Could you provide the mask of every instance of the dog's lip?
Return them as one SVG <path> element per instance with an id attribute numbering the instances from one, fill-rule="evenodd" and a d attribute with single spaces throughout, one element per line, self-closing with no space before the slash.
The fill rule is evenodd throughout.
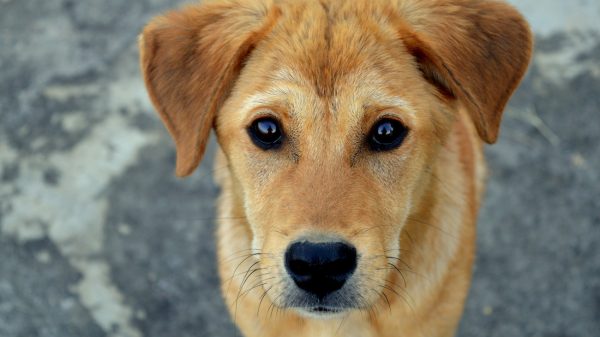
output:
<path id="1" fill-rule="evenodd" d="M 346 308 L 334 307 L 322 306 L 316 305 L 318 306 L 312 306 L 296 307 L 295 310 L 302 316 L 313 319 L 330 319 L 334 318 L 339 317 L 345 313 L 347 309 Z"/>
<path id="2" fill-rule="evenodd" d="M 313 307 L 306 308 L 304 309 L 312 313 L 319 314 L 336 314 L 341 312 L 345 310 L 342 308 L 338 308 L 322 306 L 315 306 Z"/>

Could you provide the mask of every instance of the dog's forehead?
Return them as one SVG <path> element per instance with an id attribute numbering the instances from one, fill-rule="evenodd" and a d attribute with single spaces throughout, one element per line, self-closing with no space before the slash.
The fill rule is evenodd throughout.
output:
<path id="1" fill-rule="evenodd" d="M 282 7 L 282 16 L 268 38 L 259 47 L 259 66 L 252 64 L 252 81 L 244 81 L 257 88 L 247 99 L 245 106 L 249 108 L 277 103 L 290 108 L 289 113 L 315 113 L 319 115 L 337 115 L 348 111 L 353 115 L 360 111 L 369 110 L 370 106 L 404 107 L 408 105 L 399 87 L 416 73 L 411 59 L 391 26 L 379 11 L 368 6 L 363 9 L 352 6 L 344 6 L 344 2 L 316 2 L 291 2 Z M 403 61 L 408 67 L 398 67 Z M 308 106 L 314 109 L 299 109 Z M 258 81 L 255 75 L 263 80 Z"/>
<path id="2" fill-rule="evenodd" d="M 291 67 L 294 71 L 280 70 L 278 74 L 288 78 L 301 76 L 311 84 L 318 95 L 322 97 L 331 97 L 344 80 L 348 80 L 348 76 L 364 69 L 367 64 L 378 68 L 381 73 L 389 72 L 384 61 L 386 39 L 391 40 L 384 32 L 390 26 L 378 6 L 348 6 L 346 1 L 313 1 L 301 2 L 295 1 L 282 4 L 282 15 L 278 25 L 274 28 L 269 48 L 273 53 L 276 60 L 283 61 Z"/>
<path id="3" fill-rule="evenodd" d="M 363 69 L 338 77 L 333 84 L 332 92 L 328 96 L 321 95 L 314 78 L 310 78 L 296 68 L 286 65 L 273 70 L 268 77 L 268 83 L 260 86 L 261 90 L 245 98 L 244 105 L 248 111 L 259 107 L 276 106 L 285 107 L 285 114 L 295 117 L 301 117 L 300 114 L 311 113 L 322 114 L 324 109 L 335 118 L 344 112 L 354 113 L 383 107 L 394 108 L 411 111 L 411 106 L 405 98 L 392 88 L 380 73 L 371 69 Z"/>

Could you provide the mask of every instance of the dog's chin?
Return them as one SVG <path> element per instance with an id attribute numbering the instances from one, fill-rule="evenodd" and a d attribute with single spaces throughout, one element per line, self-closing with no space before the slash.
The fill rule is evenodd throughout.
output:
<path id="1" fill-rule="evenodd" d="M 295 308 L 294 310 L 299 314 L 304 317 L 314 319 L 321 319 L 323 320 L 339 318 L 346 314 L 348 310 L 343 308 L 339 308 L 320 306 L 315 306 L 313 307 L 309 307 Z"/>

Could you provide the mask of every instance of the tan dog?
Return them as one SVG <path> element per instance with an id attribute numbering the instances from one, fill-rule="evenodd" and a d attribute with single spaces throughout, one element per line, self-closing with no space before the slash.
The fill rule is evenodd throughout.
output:
<path id="1" fill-rule="evenodd" d="M 532 40 L 528 25 L 515 9 L 501 2 L 469 0 L 238 0 L 194 5 L 154 19 L 144 30 L 140 40 L 142 70 L 150 97 L 176 143 L 178 176 L 190 175 L 201 160 L 211 128 L 215 129 L 220 147 L 217 160 L 217 180 L 223 189 L 219 202 L 218 254 L 223 293 L 233 318 L 245 336 L 453 336 L 461 315 L 470 280 L 475 248 L 476 216 L 483 188 L 484 168 L 482 141 L 493 143 L 497 137 L 502 111 L 522 77 L 530 60 Z"/>

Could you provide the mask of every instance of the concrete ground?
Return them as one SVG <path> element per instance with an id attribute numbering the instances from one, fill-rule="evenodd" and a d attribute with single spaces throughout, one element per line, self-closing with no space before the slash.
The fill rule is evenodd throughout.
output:
<path id="1" fill-rule="evenodd" d="M 0 0 L 0 337 L 94 337 L 239 336 L 224 309 L 215 277 L 213 206 L 217 190 L 210 177 L 211 156 L 190 180 L 178 180 L 173 175 L 175 150 L 150 106 L 138 72 L 136 36 L 147 19 L 179 2 L 160 0 L 111 1 L 71 0 Z M 487 150 L 491 172 L 487 196 L 479 221 L 478 256 L 474 281 L 459 336 L 491 336 L 600 337 L 600 3 L 596 0 L 513 0 L 530 19 L 537 36 L 535 60 L 527 78 L 507 110 L 500 142 Z"/>

